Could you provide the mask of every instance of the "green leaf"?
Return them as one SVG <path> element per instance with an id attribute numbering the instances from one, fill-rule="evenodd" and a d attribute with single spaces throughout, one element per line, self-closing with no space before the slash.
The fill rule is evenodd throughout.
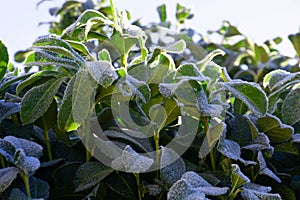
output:
<path id="1" fill-rule="evenodd" d="M 76 77 L 73 88 L 72 103 L 72 112 L 74 121 L 76 124 L 80 124 L 85 120 L 89 113 L 92 105 L 91 106 L 91 101 L 94 97 L 95 88 L 97 83 L 97 82 L 93 80 L 93 79 L 89 73 L 88 70 L 80 70 L 76 75 Z"/>
<path id="2" fill-rule="evenodd" d="M 296 33 L 298 34 L 290 34 L 288 37 L 288 38 L 293 45 L 294 48 L 298 57 L 300 57 L 300 33 Z"/>
<path id="3" fill-rule="evenodd" d="M 79 192 L 87 189 L 97 184 L 101 181 L 107 176 L 114 171 L 113 170 L 113 169 L 106 166 L 98 162 L 88 162 L 83 164 L 77 169 L 76 176 L 75 175 L 74 183 L 76 186 L 75 192 Z"/>
<path id="4" fill-rule="evenodd" d="M 180 5 L 182 4 L 177 3 L 176 10 L 176 18 L 179 23 L 182 24 L 186 21 L 185 20 L 193 18 L 193 14 L 192 14 L 190 9 L 186 8 L 187 7 Z"/>
<path id="5" fill-rule="evenodd" d="M 265 115 L 267 116 L 258 119 L 257 124 L 258 127 L 260 131 L 266 134 L 269 138 L 271 142 L 279 143 L 290 139 L 294 131 L 293 127 L 283 124 L 282 123 L 277 117 L 269 114 Z"/>
<path id="6" fill-rule="evenodd" d="M 60 72 L 54 71 L 40 71 L 33 74 L 29 77 L 20 83 L 18 85 L 16 91 L 18 95 L 22 90 L 40 80 L 47 80 L 47 78 L 60 78 L 66 75 Z"/>
<path id="7" fill-rule="evenodd" d="M 22 122 L 25 124 L 31 123 L 42 116 L 48 109 L 53 100 L 54 95 L 55 95 L 63 81 L 65 80 L 64 76 L 63 78 L 55 79 L 51 79 L 41 85 L 34 87 L 27 92 L 24 96 L 21 105 L 21 112 L 20 110 L 21 118 Z"/>
<path id="8" fill-rule="evenodd" d="M 15 178 L 16 178 L 18 173 L 19 173 L 19 169 L 15 167 L 10 167 L 6 168 L 0 169 L 0 193 L 4 192 L 11 184 Z"/>
<path id="9" fill-rule="evenodd" d="M 167 184 L 169 186 L 170 186 L 180 179 L 183 174 L 185 173 L 185 164 L 182 158 L 172 149 L 170 149 L 166 147 L 161 146 L 161 150 L 160 167 L 160 176 L 161 180 Z"/>
<path id="10" fill-rule="evenodd" d="M 110 64 L 112 62 L 109 51 L 106 49 L 102 49 L 102 50 L 98 52 L 98 60 L 101 61 L 108 61 Z"/>
<path id="11" fill-rule="evenodd" d="M 61 39 L 53 37 L 43 37 L 39 38 L 34 42 L 32 46 L 33 49 L 38 49 L 51 52 L 56 54 L 65 56 L 69 58 L 74 59 L 81 63 L 84 61 L 82 57 L 72 48 L 70 44 L 69 44 L 65 41 Z"/>
<path id="12" fill-rule="evenodd" d="M 37 199 L 48 199 L 49 197 L 50 188 L 49 184 L 45 181 L 41 179 L 31 176 L 29 180 L 30 188 L 31 197 Z"/>
<path id="13" fill-rule="evenodd" d="M 186 42 L 182 39 L 179 40 L 174 43 L 169 45 L 170 46 L 164 47 L 156 47 L 162 51 L 169 53 L 173 53 L 178 54 L 183 53 L 183 52 L 186 48 Z"/>
<path id="14" fill-rule="evenodd" d="M 265 93 L 260 87 L 258 84 L 239 80 L 231 80 L 233 81 L 222 83 L 218 83 L 219 85 L 223 85 L 225 90 L 229 91 L 234 96 L 239 99 L 244 103 L 247 105 L 247 106 L 253 113 L 254 114 L 258 116 L 262 116 L 266 113 L 268 106 L 268 100 Z"/>
<path id="15" fill-rule="evenodd" d="M 58 124 L 59 128 L 68 132 L 74 130 L 76 130 L 80 125 L 80 123 L 76 123 L 73 118 L 72 95 L 73 96 L 74 85 L 76 77 L 76 75 L 72 77 L 72 78 L 69 82 L 66 88 L 62 102 L 60 107 L 59 110 L 57 120 L 58 118 Z"/>
<path id="16" fill-rule="evenodd" d="M 0 39 L 0 82 L 6 73 L 9 60 L 9 57 L 8 52 L 6 47 L 2 42 Z"/>
<path id="17" fill-rule="evenodd" d="M 219 122 L 209 127 L 208 131 L 200 148 L 199 153 L 199 158 L 203 159 L 206 155 L 208 155 L 211 150 L 212 150 L 219 139 L 221 135 L 224 131 L 226 127 L 226 124 L 223 122 Z"/>
<path id="18" fill-rule="evenodd" d="M 101 85 L 106 88 L 109 86 L 111 86 L 114 81 L 118 79 L 118 75 L 116 71 L 114 69 L 111 63 L 107 61 L 99 61 L 95 62 L 86 62 L 85 65 L 89 73 L 94 80 Z"/>
<path id="19" fill-rule="evenodd" d="M 162 4 L 162 5 L 157 7 L 157 11 L 159 15 L 160 19 L 160 20 L 162 23 L 166 22 L 167 17 L 166 8 L 166 4 Z"/>
<path id="20" fill-rule="evenodd" d="M 206 55 L 203 59 L 196 64 L 200 72 L 206 71 L 205 70 L 206 66 L 211 62 L 213 58 L 219 55 L 220 55 L 224 56 L 225 54 L 225 52 L 224 51 L 220 49 L 217 49 L 210 52 L 210 53 Z"/>
<path id="21" fill-rule="evenodd" d="M 296 124 L 300 119 L 300 83 L 296 84 L 288 94 L 284 100 L 283 104 L 282 105 L 282 116 L 283 122 L 287 124 L 292 125 Z"/>
<path id="22" fill-rule="evenodd" d="M 232 164 L 231 167 L 231 178 L 232 188 L 235 189 L 236 189 L 244 185 L 245 184 L 250 182 L 250 179 L 242 173 L 238 165 L 236 164 Z"/>
<path id="23" fill-rule="evenodd" d="M 265 87 L 269 86 L 269 87 L 271 91 L 278 87 L 282 86 L 283 85 L 297 76 L 297 73 L 292 73 L 279 69 L 278 69 L 271 72 L 266 75 L 265 76 L 263 80 L 263 86 Z"/>
<path id="24" fill-rule="evenodd" d="M 202 88 L 197 96 L 197 104 L 196 104 L 199 111 L 202 117 L 219 117 L 221 114 L 223 110 L 223 107 L 221 105 L 213 104 L 209 104 L 208 101 L 207 97 L 203 89 Z"/>

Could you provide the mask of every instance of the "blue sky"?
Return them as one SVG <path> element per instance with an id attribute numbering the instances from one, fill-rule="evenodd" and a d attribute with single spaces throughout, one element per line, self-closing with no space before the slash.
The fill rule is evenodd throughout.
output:
<path id="1" fill-rule="evenodd" d="M 126 9 L 130 11 L 133 19 L 142 18 L 142 22 L 149 22 L 155 20 L 159 20 L 156 10 L 156 6 L 166 3 L 170 20 L 174 20 L 176 4 L 178 2 L 192 9 L 195 15 L 193 19 L 188 22 L 188 25 L 199 31 L 200 33 L 205 34 L 207 30 L 215 30 L 219 28 L 223 20 L 227 20 L 238 27 L 240 31 L 248 36 L 256 42 L 261 43 L 268 39 L 280 36 L 284 38 L 284 43 L 278 47 L 283 53 L 292 56 L 294 55 L 292 46 L 287 39 L 287 35 L 298 32 L 300 27 L 300 0 L 247 0 L 186 0 L 139 0 L 115 0 L 117 9 Z M 37 0 L 2 0 L 1 4 L 0 21 L 0 38 L 7 46 L 9 50 L 11 61 L 13 57 L 13 53 L 19 50 L 25 49 L 29 47 L 36 37 L 47 34 L 47 25 L 38 26 L 39 22 L 46 22 L 54 19 L 49 15 L 48 9 L 57 5 L 61 5 L 64 0 L 51 0 L 44 3 L 36 9 Z"/>

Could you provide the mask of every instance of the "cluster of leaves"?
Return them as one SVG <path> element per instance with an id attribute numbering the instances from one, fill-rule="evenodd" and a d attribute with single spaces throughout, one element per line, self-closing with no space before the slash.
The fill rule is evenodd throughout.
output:
<path id="1" fill-rule="evenodd" d="M 289 59 L 274 48 L 282 39 L 277 38 L 260 45 L 251 41 L 228 22 L 224 22 L 221 28 L 205 37 L 191 29 L 180 29 L 184 22 L 193 17 L 190 10 L 178 3 L 176 14 L 178 31 L 171 30 L 164 5 L 157 7 L 161 22 L 143 26 L 139 22 L 129 23 L 129 13 L 125 11 L 117 12 L 112 1 L 107 5 L 105 1 L 97 3 L 88 0 L 84 3 L 77 1 L 66 1 L 61 8 L 50 9 L 52 14 L 59 17 L 59 21 L 51 23 L 50 36 L 38 38 L 28 50 L 16 54 L 16 61 L 24 61 L 26 73 L 19 75 L 8 62 L 7 48 L 0 42 L 0 139 L 0 194 L 5 199 L 151 199 L 190 199 L 300 199 L 300 145 L 300 70 L 299 65 L 300 47 L 300 34 L 290 35 L 289 39 L 294 46 L 298 57 Z M 90 119 L 97 120 L 109 142 L 97 137 L 88 138 L 84 133 L 92 131 L 89 123 Z M 174 141 L 182 148 L 189 137 L 192 142 L 181 157 L 167 145 Z M 112 158 L 110 168 L 97 160 L 97 154 Z M 209 38 L 213 33 L 221 37 L 221 42 L 215 42 Z M 109 151 L 112 144 L 119 147 L 122 151 Z M 154 157 L 144 156 L 156 150 Z M 298 63 L 290 65 L 293 59 Z"/>

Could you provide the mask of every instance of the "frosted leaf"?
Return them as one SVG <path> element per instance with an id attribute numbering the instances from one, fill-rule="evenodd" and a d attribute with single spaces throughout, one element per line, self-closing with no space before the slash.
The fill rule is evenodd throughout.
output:
<path id="1" fill-rule="evenodd" d="M 248 149 L 254 151 L 260 151 L 265 149 L 269 149 L 271 147 L 270 144 L 269 138 L 263 133 L 259 133 L 257 137 L 253 140 L 252 144 L 242 147 L 244 149 Z"/>
<path id="2" fill-rule="evenodd" d="M 71 46 L 70 44 L 63 40 L 53 36 L 49 37 L 48 36 L 46 37 L 40 37 L 34 42 L 32 46 L 36 47 L 45 46 L 54 47 L 52 46 L 59 47 L 60 47 L 68 51 L 72 54 L 72 56 L 76 57 L 80 62 L 83 62 L 84 60 Z"/>
<path id="3" fill-rule="evenodd" d="M 225 134 L 223 133 L 220 138 L 219 141 L 217 148 L 218 151 L 227 157 L 232 159 L 235 160 L 239 160 L 241 155 L 241 150 L 239 144 L 231 140 L 225 139 Z"/>
<path id="4" fill-rule="evenodd" d="M 7 136 L 3 139 L 13 144 L 16 149 L 22 149 L 27 156 L 32 156 L 38 158 L 43 155 L 43 147 L 35 142 L 30 141 L 25 139 L 19 138 L 17 138 L 13 136 Z"/>
<path id="5" fill-rule="evenodd" d="M 17 188 L 13 188 L 10 193 L 9 199 L 14 200 L 35 200 L 33 199 L 29 199 L 21 190 Z"/>
<path id="6" fill-rule="evenodd" d="M 196 79 L 200 81 L 206 80 L 206 78 L 202 75 L 198 69 L 195 64 L 191 63 L 187 63 L 187 64 L 180 65 L 177 69 L 175 75 L 176 78 L 180 79 L 189 78 Z"/>
<path id="7" fill-rule="evenodd" d="M 225 54 L 225 52 L 224 51 L 220 49 L 217 49 L 210 52 L 210 53 L 205 56 L 202 60 L 197 63 L 197 66 L 200 71 L 203 71 L 206 66 L 210 63 L 215 56 L 220 55 L 224 56 Z"/>
<path id="8" fill-rule="evenodd" d="M 39 118 L 46 112 L 53 101 L 53 99 L 59 88 L 65 79 L 65 77 L 61 77 L 63 78 L 55 79 L 53 78 L 38 86 L 31 88 L 24 96 L 21 105 L 21 112 L 20 110 L 21 118 L 23 124 L 28 124 L 33 122 Z"/>
<path id="9" fill-rule="evenodd" d="M 102 153 L 111 158 L 117 158 L 121 156 L 122 154 L 122 150 L 118 147 L 111 141 L 107 140 L 104 140 L 94 134 L 93 137 L 97 146 L 101 151 Z"/>
<path id="10" fill-rule="evenodd" d="M 27 157 L 23 150 L 22 149 L 18 149 L 15 154 L 14 160 L 14 164 L 23 171 L 27 172 L 26 173 L 31 175 L 32 174 L 40 167 L 40 162 L 37 158 L 33 157 Z"/>
<path id="11" fill-rule="evenodd" d="M 231 92 L 232 95 L 239 99 L 245 104 L 246 104 L 249 109 L 257 116 L 262 116 L 266 113 L 268 106 L 268 101 L 267 97 L 265 93 L 260 87 L 257 83 L 250 82 L 239 80 L 232 80 L 229 82 L 225 82 L 217 83 L 217 85 L 220 85 L 224 87 L 222 88 L 230 92 Z"/>
<path id="12" fill-rule="evenodd" d="M 242 173 L 238 165 L 236 164 L 232 164 L 231 167 L 231 182 L 233 185 L 233 187 L 238 188 L 242 186 L 247 183 L 250 183 L 250 179 Z"/>
<path id="13" fill-rule="evenodd" d="M 289 140 L 294 132 L 294 128 L 293 127 L 282 123 L 279 118 L 275 116 L 270 114 L 267 114 L 263 117 L 259 118 L 257 122 L 257 126 L 261 132 L 265 133 L 267 135 L 271 142 L 279 143 Z"/>
<path id="14" fill-rule="evenodd" d="M 282 115 L 282 119 L 284 123 L 291 125 L 293 125 L 300 121 L 300 101 L 299 103 L 300 95 L 300 83 L 297 83 L 288 94 L 284 100 L 282 106 L 281 110 Z"/>
<path id="15" fill-rule="evenodd" d="M 265 193 L 271 192 L 272 188 L 270 187 L 268 187 L 260 185 L 253 183 L 247 183 L 243 185 L 243 188 L 251 190 L 253 190 Z"/>
<path id="16" fill-rule="evenodd" d="M 95 86 L 96 88 L 96 83 L 91 77 L 87 70 L 81 70 L 77 72 L 75 82 L 74 80 L 72 99 L 72 116 L 75 122 L 79 124 L 81 123 L 88 117 L 89 111 L 91 107 L 91 100 L 94 94 Z"/>
<path id="17" fill-rule="evenodd" d="M 95 62 L 86 62 L 85 65 L 87 68 L 90 74 L 93 78 L 98 83 L 104 87 L 106 88 L 111 85 L 112 85 L 113 82 L 118 79 L 118 76 L 111 63 L 107 61 L 99 61 Z"/>
<path id="18" fill-rule="evenodd" d="M 149 192 L 150 195 L 152 196 L 156 196 L 160 194 L 163 190 L 163 189 L 160 185 L 156 184 L 146 184 L 145 187 Z"/>
<path id="19" fill-rule="evenodd" d="M 14 145 L 7 141 L 3 139 L 0 139 L 0 153 L 7 161 L 12 163 L 14 162 L 13 159 L 14 161 L 14 156 L 16 149 Z"/>
<path id="20" fill-rule="evenodd" d="M 259 174 L 263 174 L 272 178 L 279 183 L 281 183 L 281 182 L 280 178 L 276 175 L 268 168 L 267 167 L 266 161 L 265 160 L 261 151 L 259 151 L 257 157 L 258 163 L 259 161 L 259 165 L 260 171 L 259 169 Z"/>
<path id="21" fill-rule="evenodd" d="M 300 143 L 300 134 L 293 134 L 292 137 L 292 141 L 296 143 Z"/>
<path id="22" fill-rule="evenodd" d="M 1 169 L 0 170 L 0 193 L 4 192 L 5 189 L 8 188 L 13 181 L 17 176 L 18 172 L 19 174 L 19 169 L 15 167 L 9 167 Z"/>
<path id="23" fill-rule="evenodd" d="M 151 93 L 151 90 L 149 86 L 146 82 L 138 80 L 135 78 L 129 75 L 126 75 L 126 78 L 121 81 L 118 86 L 121 91 L 123 95 L 128 96 L 136 95 L 137 96 L 145 103 L 149 101 Z"/>
<path id="24" fill-rule="evenodd" d="M 160 167 L 160 176 L 161 180 L 168 184 L 166 185 L 171 185 L 175 182 L 180 179 L 180 177 L 184 174 L 185 170 L 185 164 L 183 160 L 174 150 L 161 146 L 161 150 Z"/>
<path id="25" fill-rule="evenodd" d="M 280 195 L 278 194 L 274 194 L 262 192 L 253 190 L 245 189 L 241 192 L 241 194 L 243 198 L 243 199 L 248 200 L 280 200 L 282 199 Z"/>
<path id="26" fill-rule="evenodd" d="M 177 87 L 177 84 L 170 84 L 166 83 L 162 83 L 160 84 L 159 85 L 159 90 L 162 95 L 168 98 L 170 98 L 174 93 Z"/>
<path id="27" fill-rule="evenodd" d="M 0 102 L 0 124 L 2 121 L 3 120 L 12 115 L 19 112 L 20 110 L 20 105 L 21 104 L 17 103 L 6 102 L 2 100 Z"/>
<path id="28" fill-rule="evenodd" d="M 205 195 L 214 196 L 219 196 L 225 194 L 229 191 L 229 188 L 227 187 L 216 187 L 211 186 L 207 187 L 200 187 L 194 188 L 201 193 L 204 193 Z"/>
<path id="29" fill-rule="evenodd" d="M 109 167 L 98 162 L 88 162 L 83 164 L 77 169 L 75 178 L 74 179 L 74 183 L 76 187 L 75 192 L 79 192 L 87 189 L 92 187 L 97 184 L 112 172 L 114 170 Z"/>
<path id="30" fill-rule="evenodd" d="M 199 94 L 197 96 L 197 107 L 202 117 L 203 116 L 207 116 L 216 117 L 220 116 L 223 110 L 223 107 L 221 105 L 213 104 L 209 104 L 208 101 L 207 97 L 204 91 L 202 90 L 200 90 Z"/>
<path id="31" fill-rule="evenodd" d="M 188 196 L 187 200 L 208 200 L 205 196 L 205 194 L 197 191 L 197 192 L 194 193 Z"/>
<path id="32" fill-rule="evenodd" d="M 269 87 L 271 91 L 287 82 L 293 79 L 297 75 L 296 73 L 292 73 L 279 69 L 272 71 L 266 75 L 265 76 L 263 80 L 263 86 L 265 87 L 269 86 Z"/>
<path id="33" fill-rule="evenodd" d="M 188 196 L 189 196 L 197 192 L 197 191 L 190 186 L 186 181 L 187 180 L 180 180 L 176 182 L 175 182 L 169 190 L 168 194 L 167 195 L 167 199 L 170 200 L 184 200 L 188 198 Z"/>
<path id="34" fill-rule="evenodd" d="M 157 49 L 159 49 L 168 53 L 174 53 L 178 54 L 183 53 L 183 52 L 186 48 L 186 42 L 182 39 L 178 41 L 177 41 L 174 43 L 166 47 L 157 47 Z"/>
<path id="35" fill-rule="evenodd" d="M 112 167 L 117 167 L 117 169 L 121 168 L 125 170 L 126 172 L 135 173 L 141 173 L 146 171 L 150 168 L 154 161 L 153 160 L 153 159 L 143 156 L 140 155 L 136 152 L 128 145 L 127 145 L 123 151 L 122 153 L 122 157 L 119 157 L 113 160 L 112 165 Z"/>
<path id="36" fill-rule="evenodd" d="M 202 144 L 199 151 L 199 156 L 201 159 L 208 155 L 211 150 L 212 150 L 219 139 L 221 135 L 224 131 L 226 129 L 226 125 L 224 122 L 220 122 L 212 126 L 210 126 Z"/>
<path id="37" fill-rule="evenodd" d="M 182 175 L 181 178 L 183 180 L 184 180 L 192 186 L 190 187 L 195 187 L 193 188 L 200 187 L 208 187 L 213 186 L 205 180 L 205 179 L 200 176 L 195 172 L 191 171 L 188 171 Z"/>

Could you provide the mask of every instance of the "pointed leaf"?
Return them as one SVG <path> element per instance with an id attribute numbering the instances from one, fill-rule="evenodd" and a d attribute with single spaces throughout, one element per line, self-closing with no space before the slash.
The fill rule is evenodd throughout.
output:
<path id="1" fill-rule="evenodd" d="M 250 182 L 250 179 L 242 173 L 238 165 L 236 164 L 232 164 L 231 167 L 232 167 L 231 170 L 231 179 L 232 187 L 236 189 L 244 185 L 245 184 Z"/>
<path id="2" fill-rule="evenodd" d="M 259 174 L 263 174 L 272 178 L 279 183 L 281 183 L 281 182 L 280 178 L 276 175 L 268 168 L 265 160 L 261 151 L 259 151 L 257 157 L 257 158 L 259 165 L 260 171 L 259 169 Z"/>
<path id="3" fill-rule="evenodd" d="M 258 116 L 262 116 L 266 113 L 268 106 L 268 101 L 265 93 L 260 87 L 258 84 L 239 80 L 231 80 L 233 81 L 222 83 L 219 85 L 223 85 L 225 90 L 226 90 L 232 93 L 232 95 L 244 102 L 253 113 L 254 114 Z"/>
<path id="4" fill-rule="evenodd" d="M 59 79 L 51 79 L 48 81 L 39 86 L 34 87 L 27 92 L 23 98 L 21 105 L 21 109 L 20 113 L 21 115 L 21 119 L 24 124 L 32 123 L 33 122 L 42 116 L 48 109 L 53 100 L 54 95 L 55 95 L 63 81 L 65 80 L 65 78 L 61 78 Z"/>
<path id="5" fill-rule="evenodd" d="M 179 200 L 188 199 L 189 196 L 194 194 L 195 192 L 196 194 L 196 190 L 189 185 L 186 181 L 181 179 L 172 185 L 172 186 L 169 190 L 169 191 L 167 195 L 167 199 L 170 200 Z M 204 193 L 203 196 L 205 197 Z"/>
<path id="6" fill-rule="evenodd" d="M 257 124 L 258 127 L 260 131 L 266 134 L 269 138 L 271 142 L 279 143 L 287 140 L 290 139 L 294 131 L 293 127 L 287 125 L 282 123 L 278 117 L 268 114 L 266 116 L 258 119 Z"/>
<path id="7" fill-rule="evenodd" d="M 0 154 L 9 162 L 13 163 L 14 161 L 13 162 L 14 158 L 14 155 L 16 150 L 15 146 L 8 141 L 4 140 L 5 139 L 0 139 Z"/>
<path id="8" fill-rule="evenodd" d="M 160 169 L 160 176 L 161 180 L 165 182 L 167 185 L 171 185 L 180 179 L 181 177 L 185 172 L 185 164 L 182 158 L 173 150 L 166 147 L 161 147 Z"/>
<path id="9" fill-rule="evenodd" d="M 184 173 L 181 177 L 181 179 L 186 181 L 186 182 L 190 184 L 190 186 L 195 188 L 204 187 L 208 187 L 213 186 L 209 183 L 203 178 L 195 172 L 191 171 L 188 171 Z"/>
<path id="10" fill-rule="evenodd" d="M 15 178 L 16 178 L 18 173 L 19 173 L 19 169 L 15 167 L 10 167 L 6 168 L 0 169 L 0 193 L 4 192 L 11 184 Z"/>
<path id="11" fill-rule="evenodd" d="M 211 62 L 213 58 L 219 55 L 220 55 L 224 56 L 225 54 L 225 52 L 219 49 L 217 49 L 212 51 L 207 55 L 202 59 L 202 60 L 197 63 L 197 66 L 200 72 L 203 72 L 204 71 L 206 66 Z"/>
<path id="12" fill-rule="evenodd" d="M 98 53 L 98 60 L 101 61 L 106 61 L 110 63 L 112 62 L 109 51 L 107 49 L 103 49 L 99 52 Z"/>
<path id="13" fill-rule="evenodd" d="M 98 162 L 89 162 L 82 164 L 78 169 L 75 176 L 74 183 L 76 186 L 75 192 L 79 192 L 87 189 L 97 184 L 107 176 L 114 171 L 113 170 L 113 169 L 106 166 Z"/>
<path id="14" fill-rule="evenodd" d="M 167 15 L 166 10 L 166 6 L 167 5 L 163 4 L 162 5 L 157 7 L 157 11 L 159 15 L 160 19 L 160 20 L 162 23 L 166 22 Z"/>
<path id="15" fill-rule="evenodd" d="M 72 116 L 76 124 L 80 124 L 85 120 L 89 113 L 91 108 L 91 100 L 93 97 L 95 88 L 97 83 L 92 78 L 87 70 L 80 70 L 76 75 L 76 79 L 75 79 L 73 87 L 72 102 Z"/>
<path id="16" fill-rule="evenodd" d="M 296 84 L 288 94 L 284 100 L 283 104 L 282 105 L 282 118 L 284 123 L 291 125 L 293 125 L 300 121 L 300 83 Z"/>
<path id="17" fill-rule="evenodd" d="M 296 33 L 298 34 L 292 34 L 288 36 L 288 38 L 293 45 L 294 48 L 296 52 L 298 57 L 300 57 L 300 33 Z"/>
<path id="18" fill-rule="evenodd" d="M 269 87 L 271 91 L 280 86 L 285 84 L 287 82 L 291 80 L 296 77 L 297 73 L 292 73 L 279 69 L 271 72 L 266 75 L 265 76 L 263 80 L 263 86 L 265 87 L 269 86 Z"/>

